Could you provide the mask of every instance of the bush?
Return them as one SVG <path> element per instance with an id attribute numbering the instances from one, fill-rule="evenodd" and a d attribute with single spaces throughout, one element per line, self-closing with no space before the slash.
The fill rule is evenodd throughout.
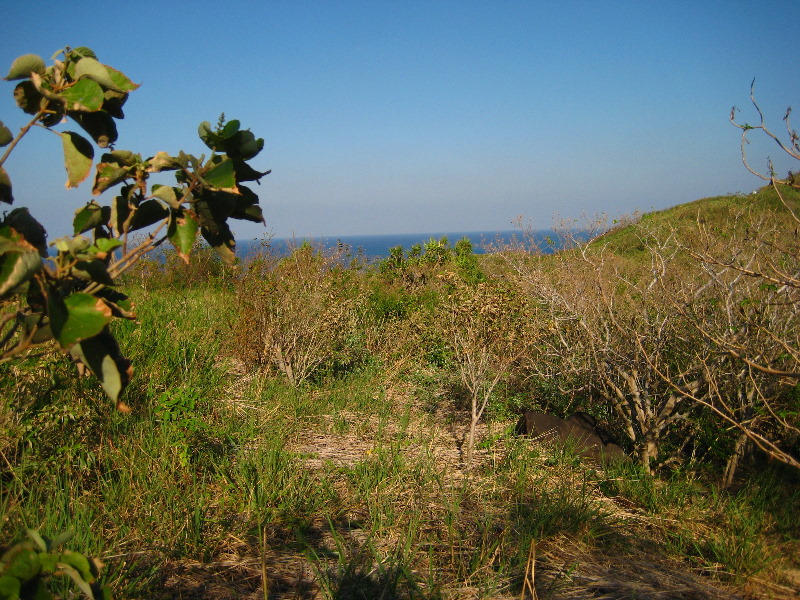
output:
<path id="1" fill-rule="evenodd" d="M 366 358 L 364 344 L 361 336 L 366 295 L 361 289 L 357 271 L 343 268 L 336 255 L 328 255 L 306 243 L 285 257 L 266 256 L 254 259 L 237 285 L 239 319 L 236 329 L 242 334 L 230 351 L 250 367 L 275 369 L 286 377 L 292 385 L 299 385 L 323 368 L 348 365 L 361 362 Z"/>

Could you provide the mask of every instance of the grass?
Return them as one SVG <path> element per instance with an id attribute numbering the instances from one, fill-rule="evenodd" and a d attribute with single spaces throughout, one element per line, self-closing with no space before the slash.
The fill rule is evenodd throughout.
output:
<path id="1" fill-rule="evenodd" d="M 399 411 L 396 396 L 388 396 L 373 371 L 330 382 L 324 389 L 291 390 L 274 382 L 266 386 L 244 414 L 221 402 L 224 377 L 196 394 L 195 419 L 204 424 L 184 461 L 169 427 L 157 426 L 158 397 L 148 399 L 150 410 L 130 416 L 110 415 L 102 445 L 86 439 L 60 461 L 38 462 L 35 453 L 24 453 L 4 490 L 0 518 L 6 539 L 28 526 L 50 533 L 73 527 L 79 533 L 73 544 L 105 559 L 108 579 L 122 597 L 192 597 L 188 581 L 206 581 L 208 576 L 186 565 L 224 563 L 235 554 L 233 573 L 240 594 L 258 594 L 256 556 L 263 552 L 274 597 L 282 597 L 292 578 L 280 571 L 286 560 L 313 574 L 309 586 L 327 598 L 383 598 L 513 597 L 520 589 L 532 540 L 541 548 L 540 593 L 566 582 L 553 566 L 570 555 L 547 555 L 564 536 L 599 553 L 620 549 L 626 525 L 609 499 L 623 497 L 646 515 L 654 548 L 694 560 L 718 576 L 760 574 L 774 563 L 762 525 L 765 499 L 744 493 L 734 499 L 689 491 L 686 475 L 661 483 L 624 472 L 603 475 L 568 454 L 532 448 L 523 441 L 501 437 L 481 453 L 481 465 L 464 472 L 453 449 L 453 434 L 443 429 L 428 412 L 409 406 Z M 706 498 L 698 504 L 694 529 L 672 529 L 658 520 L 694 498 Z M 208 366 L 202 353 L 195 352 L 196 366 Z M 693 536 L 699 528 L 709 533 L 700 543 Z M 172 391 L 179 396 L 192 386 L 184 383 Z M 266 547 L 259 541 L 266 530 Z"/>
<path id="2" fill-rule="evenodd" d="M 297 387 L 273 371 L 243 371 L 230 351 L 238 311 L 229 284 L 165 285 L 132 283 L 140 323 L 117 322 L 115 333 L 138 372 L 125 397 L 134 410 L 130 416 L 116 413 L 105 403 L 95 381 L 74 379 L 70 362 L 61 355 L 0 365 L 0 462 L 0 540 L 11 541 L 33 527 L 50 536 L 68 528 L 77 531 L 71 545 L 106 562 L 104 576 L 122 598 L 521 598 L 524 582 L 534 580 L 538 598 L 621 597 L 655 598 L 688 593 L 723 598 L 733 587 L 756 596 L 759 584 L 776 598 L 794 584 L 782 574 L 800 567 L 800 483 L 796 475 L 767 464 L 735 490 L 723 490 L 701 472 L 679 470 L 648 478 L 632 461 L 602 468 L 582 460 L 568 449 L 548 448 L 513 436 L 512 408 L 534 400 L 523 385 L 500 387 L 490 421 L 480 425 L 476 465 L 465 466 L 461 452 L 468 416 L 452 393 L 453 372 L 447 370 L 447 356 L 430 359 L 436 336 L 414 338 L 411 326 L 387 353 L 378 352 L 351 367 L 324 371 Z M 401 361 L 394 350 L 410 349 Z M 373 331 L 364 339 L 382 339 Z"/>

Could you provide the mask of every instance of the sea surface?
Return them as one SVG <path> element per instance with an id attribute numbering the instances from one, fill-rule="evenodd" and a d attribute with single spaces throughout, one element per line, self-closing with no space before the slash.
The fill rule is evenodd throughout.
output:
<path id="1" fill-rule="evenodd" d="M 515 242 L 522 242 L 524 237 L 521 230 L 501 231 L 440 232 L 428 233 L 372 235 L 303 237 L 293 238 L 274 238 L 267 240 L 237 240 L 237 254 L 243 258 L 263 251 L 266 245 L 273 250 L 279 252 L 287 252 L 300 245 L 305 241 L 331 250 L 343 246 L 353 254 L 360 254 L 371 260 L 379 260 L 388 256 L 391 248 L 402 246 L 406 254 L 414 245 L 419 244 L 424 249 L 426 243 L 432 239 L 440 240 L 445 236 L 451 247 L 464 237 L 468 238 L 472 244 L 474 253 L 479 254 L 490 252 L 492 248 Z M 548 236 L 555 237 L 551 229 L 534 232 L 535 240 L 543 240 Z"/>

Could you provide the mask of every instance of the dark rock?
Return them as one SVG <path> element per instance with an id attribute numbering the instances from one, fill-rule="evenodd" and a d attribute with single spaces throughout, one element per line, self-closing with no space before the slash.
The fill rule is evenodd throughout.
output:
<path id="1" fill-rule="evenodd" d="M 596 419 L 587 413 L 577 412 L 566 419 L 534 411 L 528 411 L 520 417 L 516 427 L 516 434 L 521 435 L 526 435 L 545 442 L 563 444 L 569 441 L 575 444 L 576 453 L 584 457 L 600 461 L 617 460 L 627 457 L 620 446 L 613 442 L 609 433 L 597 424 Z"/>

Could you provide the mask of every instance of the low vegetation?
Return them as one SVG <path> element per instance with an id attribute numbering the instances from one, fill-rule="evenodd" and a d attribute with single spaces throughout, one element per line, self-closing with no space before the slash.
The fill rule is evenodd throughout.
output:
<path id="1" fill-rule="evenodd" d="M 331 252 L 305 243 L 287 255 L 265 250 L 232 272 L 202 248 L 188 266 L 181 260 L 144 260 L 124 278 L 123 290 L 138 298 L 138 322 L 114 322 L 114 335 L 138 371 L 125 393 L 131 415 L 109 410 L 96 379 L 74 379 L 70 360 L 58 353 L 0 365 L 3 403 L 1 536 L 9 541 L 30 528 L 46 533 L 75 530 L 72 545 L 105 562 L 102 578 L 119 597 L 492 598 L 545 597 L 790 597 L 798 589 L 800 500 L 799 471 L 770 455 L 771 446 L 797 457 L 797 397 L 792 386 L 716 363 L 712 391 L 696 385 L 678 394 L 699 351 L 715 350 L 695 319 L 699 311 L 731 301 L 686 303 L 685 286 L 706 284 L 709 271 L 695 257 L 705 240 L 676 232 L 692 228 L 687 213 L 708 229 L 734 216 L 745 232 L 755 218 L 760 234 L 779 229 L 787 214 L 771 189 L 756 197 L 710 199 L 649 216 L 578 247 L 547 255 L 530 246 L 503 247 L 465 263 L 448 243 L 435 261 L 395 256 L 373 265 L 343 249 Z M 602 466 L 576 456 L 570 447 L 552 447 L 512 435 L 517 415 L 529 407 L 561 416 L 583 409 L 605 424 L 635 460 Z M 745 426 L 770 441 L 764 452 L 721 414 L 721 400 L 752 403 Z M 761 332 L 778 321 L 768 311 L 792 306 L 758 297 Z M 737 317 L 751 318 L 750 303 L 738 301 Z M 664 260 L 659 271 L 641 259 L 643 254 Z M 774 335 L 790 335 L 792 321 L 783 320 Z M 723 202 L 730 213 L 706 219 Z M 743 396 L 722 393 L 741 386 Z"/>

